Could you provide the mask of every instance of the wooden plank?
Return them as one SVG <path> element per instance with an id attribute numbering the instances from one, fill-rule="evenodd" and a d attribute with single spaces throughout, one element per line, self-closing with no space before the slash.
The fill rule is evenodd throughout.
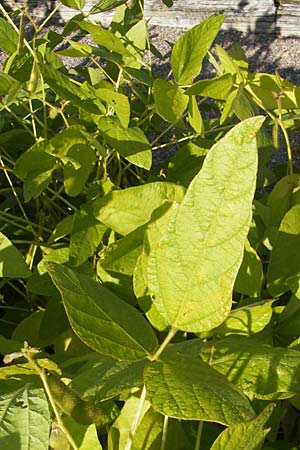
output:
<path id="1" fill-rule="evenodd" d="M 150 20 L 150 24 L 163 26 L 167 26 L 187 29 L 197 24 L 202 20 L 217 11 L 223 10 L 226 18 L 222 29 L 232 29 L 243 32 L 268 33 L 275 33 L 284 37 L 289 36 L 300 37 L 300 0 L 282 0 L 282 6 L 278 9 L 277 22 L 275 25 L 275 13 L 274 0 L 174 0 L 173 6 L 169 8 L 162 4 L 162 0 L 145 0 L 145 17 Z M 31 11 L 37 17 L 41 17 L 48 13 L 57 3 L 55 0 L 27 0 Z M 60 18 L 65 22 L 79 12 L 62 5 L 59 10 Z M 99 20 L 103 26 L 108 26 L 110 22 L 113 12 L 108 12 L 92 16 L 95 20 Z M 87 0 L 83 11 L 87 13 L 97 0 Z M 13 0 L 2 0 L 3 4 L 12 5 Z"/>

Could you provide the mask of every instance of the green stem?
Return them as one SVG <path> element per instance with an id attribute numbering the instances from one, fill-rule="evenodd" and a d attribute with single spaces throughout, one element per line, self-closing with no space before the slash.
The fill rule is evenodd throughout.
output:
<path id="1" fill-rule="evenodd" d="M 21 126 L 22 124 L 22 127 L 27 130 L 29 134 L 33 135 L 33 134 L 32 130 L 28 127 L 24 121 L 26 119 L 22 118 L 22 119 L 15 114 L 8 106 L 4 105 L 4 109 L 10 113 Z"/>
<path id="2" fill-rule="evenodd" d="M 195 450 L 200 450 L 201 439 L 202 435 L 203 425 L 203 421 L 199 421 L 199 423 L 197 433 L 195 445 Z"/>
<path id="3" fill-rule="evenodd" d="M 30 112 L 31 116 L 32 128 L 34 137 L 37 143 L 38 140 L 36 126 L 35 121 L 35 117 L 33 109 L 32 101 L 30 97 L 29 102 Z"/>
<path id="4" fill-rule="evenodd" d="M 145 384 L 142 389 L 142 390 L 136 413 L 133 420 L 130 431 L 124 450 L 131 450 L 134 437 L 141 417 L 142 411 L 146 397 L 146 389 Z"/>
<path id="5" fill-rule="evenodd" d="M 167 438 L 168 424 L 169 420 L 169 416 L 164 416 L 163 430 L 162 432 L 161 449 L 159 450 L 165 450 L 166 446 Z"/>
<path id="6" fill-rule="evenodd" d="M 289 172 L 292 176 L 294 171 L 293 168 L 293 164 L 292 151 L 291 149 L 289 137 L 280 115 L 280 117 L 277 117 L 264 107 L 264 106 L 260 99 L 253 93 L 251 89 L 247 88 L 247 86 L 245 86 L 246 90 L 248 93 L 254 100 L 259 107 L 272 119 L 275 124 L 276 119 L 277 120 L 280 127 L 284 136 L 286 143 L 287 152 L 288 160 L 288 166 Z"/>
<path id="7" fill-rule="evenodd" d="M 164 350 L 173 338 L 177 332 L 178 331 L 175 327 L 171 327 L 166 337 L 155 353 L 156 354 L 148 356 L 148 359 L 150 359 L 150 361 L 154 361 L 158 359 Z"/>
<path id="8" fill-rule="evenodd" d="M 67 200 L 58 193 L 60 192 L 55 192 L 54 190 L 49 187 L 47 189 L 53 196 L 51 200 L 52 201 L 56 199 L 57 198 L 64 203 L 70 208 L 74 211 L 78 211 L 78 208 L 73 205 Z"/>
<path id="9" fill-rule="evenodd" d="M 57 423 L 62 432 L 64 433 L 71 446 L 73 450 L 80 450 L 77 446 L 69 432 L 65 427 L 59 412 L 52 395 L 50 388 L 49 388 L 46 375 L 42 368 L 38 365 L 34 359 L 33 359 L 29 349 L 23 354 L 30 363 L 33 369 L 37 372 L 41 379 L 46 393 L 56 418 Z"/>
<path id="10" fill-rule="evenodd" d="M 8 22 L 18 34 L 18 36 L 20 32 L 18 28 L 10 17 L 9 15 L 0 2 L 0 10 L 5 18 Z M 33 58 L 37 61 L 37 58 L 35 53 L 31 47 L 26 39 L 24 38 L 23 42 L 28 49 L 31 54 L 32 54 Z"/>
<path id="11" fill-rule="evenodd" d="M 124 450 L 131 450 L 134 437 L 141 417 L 143 407 L 146 397 L 146 387 L 144 384 L 141 394 L 139 402 L 136 413 L 133 420 L 128 438 Z M 151 362 L 157 360 L 166 347 L 170 342 L 177 332 L 176 328 L 172 327 L 169 331 L 166 337 L 157 350 L 153 355 L 149 355 L 148 358 Z"/>
<path id="12" fill-rule="evenodd" d="M 2 157 L 0 157 L 0 161 L 1 167 L 2 167 L 6 178 L 10 186 L 14 196 L 22 213 L 34 236 L 35 236 L 35 231 L 31 225 L 26 213 L 23 207 L 22 203 L 19 198 L 13 184 L 7 171 L 4 167 Z"/>
<path id="13" fill-rule="evenodd" d="M 56 12 L 57 12 L 61 5 L 62 4 L 60 0 L 55 7 L 46 18 L 38 28 L 37 32 L 40 32 L 51 18 L 53 17 Z"/>

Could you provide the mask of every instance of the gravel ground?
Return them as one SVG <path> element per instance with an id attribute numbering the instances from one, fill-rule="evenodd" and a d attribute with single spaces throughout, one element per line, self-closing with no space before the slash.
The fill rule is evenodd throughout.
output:
<path id="1" fill-rule="evenodd" d="M 259 72 L 274 73 L 276 70 L 282 77 L 287 79 L 297 85 L 300 85 L 300 38 L 285 38 L 278 36 L 267 34 L 242 33 L 234 30 L 228 31 L 221 31 L 216 39 L 216 43 L 227 49 L 234 43 L 238 43 L 244 50 L 249 62 L 249 70 L 252 72 Z M 164 57 L 163 61 L 153 57 L 154 71 L 158 74 L 163 76 L 167 74 L 170 68 L 169 63 L 170 52 L 171 48 L 170 44 L 175 42 L 185 31 L 184 29 L 154 26 L 150 26 L 149 31 L 150 40 L 155 47 L 159 50 Z M 297 151 L 297 155 L 294 163 L 299 164 L 300 133 L 296 132 L 292 139 L 293 146 Z M 205 63 L 201 74 L 201 78 L 212 76 L 212 69 Z M 56 32 L 61 33 L 63 25 L 53 21 L 50 27 Z M 66 58 L 65 62 L 67 66 L 73 66 L 79 64 L 79 59 Z M 283 152 L 276 152 L 276 162 L 285 162 L 285 151 Z M 5 57 L 0 48 L 0 70 Z M 166 148 L 163 156 L 168 156 L 175 151 L 171 147 L 168 152 Z M 159 154 L 154 158 L 160 161 Z M 83 43 L 88 38 L 83 38 Z"/>

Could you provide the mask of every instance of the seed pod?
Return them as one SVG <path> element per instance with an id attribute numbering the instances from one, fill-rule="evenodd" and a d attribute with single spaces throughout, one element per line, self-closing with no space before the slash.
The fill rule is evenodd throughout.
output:
<path id="1" fill-rule="evenodd" d="M 77 422 L 81 424 L 86 425 L 94 423 L 99 423 L 101 420 L 102 413 L 90 402 L 82 399 L 70 388 L 66 385 L 56 376 L 48 371 L 47 378 L 48 386 L 55 402 L 59 407 L 65 414 L 70 416 Z"/>
<path id="2" fill-rule="evenodd" d="M 25 30 L 25 20 L 24 13 L 22 12 L 20 20 L 19 28 L 19 32 L 17 49 L 17 53 L 20 54 L 24 44 Z"/>
<path id="3" fill-rule="evenodd" d="M 50 438 L 49 441 L 49 445 L 52 450 L 70 450 L 70 445 L 65 435 L 61 430 L 56 424 L 53 424 L 51 428 Z"/>
<path id="4" fill-rule="evenodd" d="M 38 82 L 39 77 L 39 73 L 36 62 L 34 60 L 33 64 L 29 81 L 27 86 L 27 90 L 28 90 L 30 94 L 33 94 L 36 90 Z"/>

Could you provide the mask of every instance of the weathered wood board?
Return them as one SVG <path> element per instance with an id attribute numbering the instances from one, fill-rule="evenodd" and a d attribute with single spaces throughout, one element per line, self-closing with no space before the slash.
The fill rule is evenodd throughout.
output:
<path id="1" fill-rule="evenodd" d="M 282 0 L 282 4 L 278 11 L 276 24 L 275 21 L 275 11 L 274 0 L 174 0 L 172 8 L 165 7 L 161 0 L 144 0 L 146 18 L 150 20 L 150 24 L 157 25 L 184 28 L 190 28 L 205 18 L 217 11 L 224 11 L 226 18 L 223 29 L 233 29 L 244 32 L 268 33 L 272 33 L 284 36 L 291 36 L 300 37 L 300 0 Z M 57 4 L 57 0 L 28 0 L 31 9 L 37 17 L 41 16 L 51 9 Z M 61 5 L 59 12 L 60 18 L 64 21 L 66 21 L 79 12 Z M 99 20 L 105 26 L 109 25 L 112 16 L 112 12 L 107 12 L 93 16 L 94 20 Z M 83 11 L 87 13 L 98 0 L 87 0 Z M 4 4 L 13 4 L 13 0 L 3 0 Z"/>

